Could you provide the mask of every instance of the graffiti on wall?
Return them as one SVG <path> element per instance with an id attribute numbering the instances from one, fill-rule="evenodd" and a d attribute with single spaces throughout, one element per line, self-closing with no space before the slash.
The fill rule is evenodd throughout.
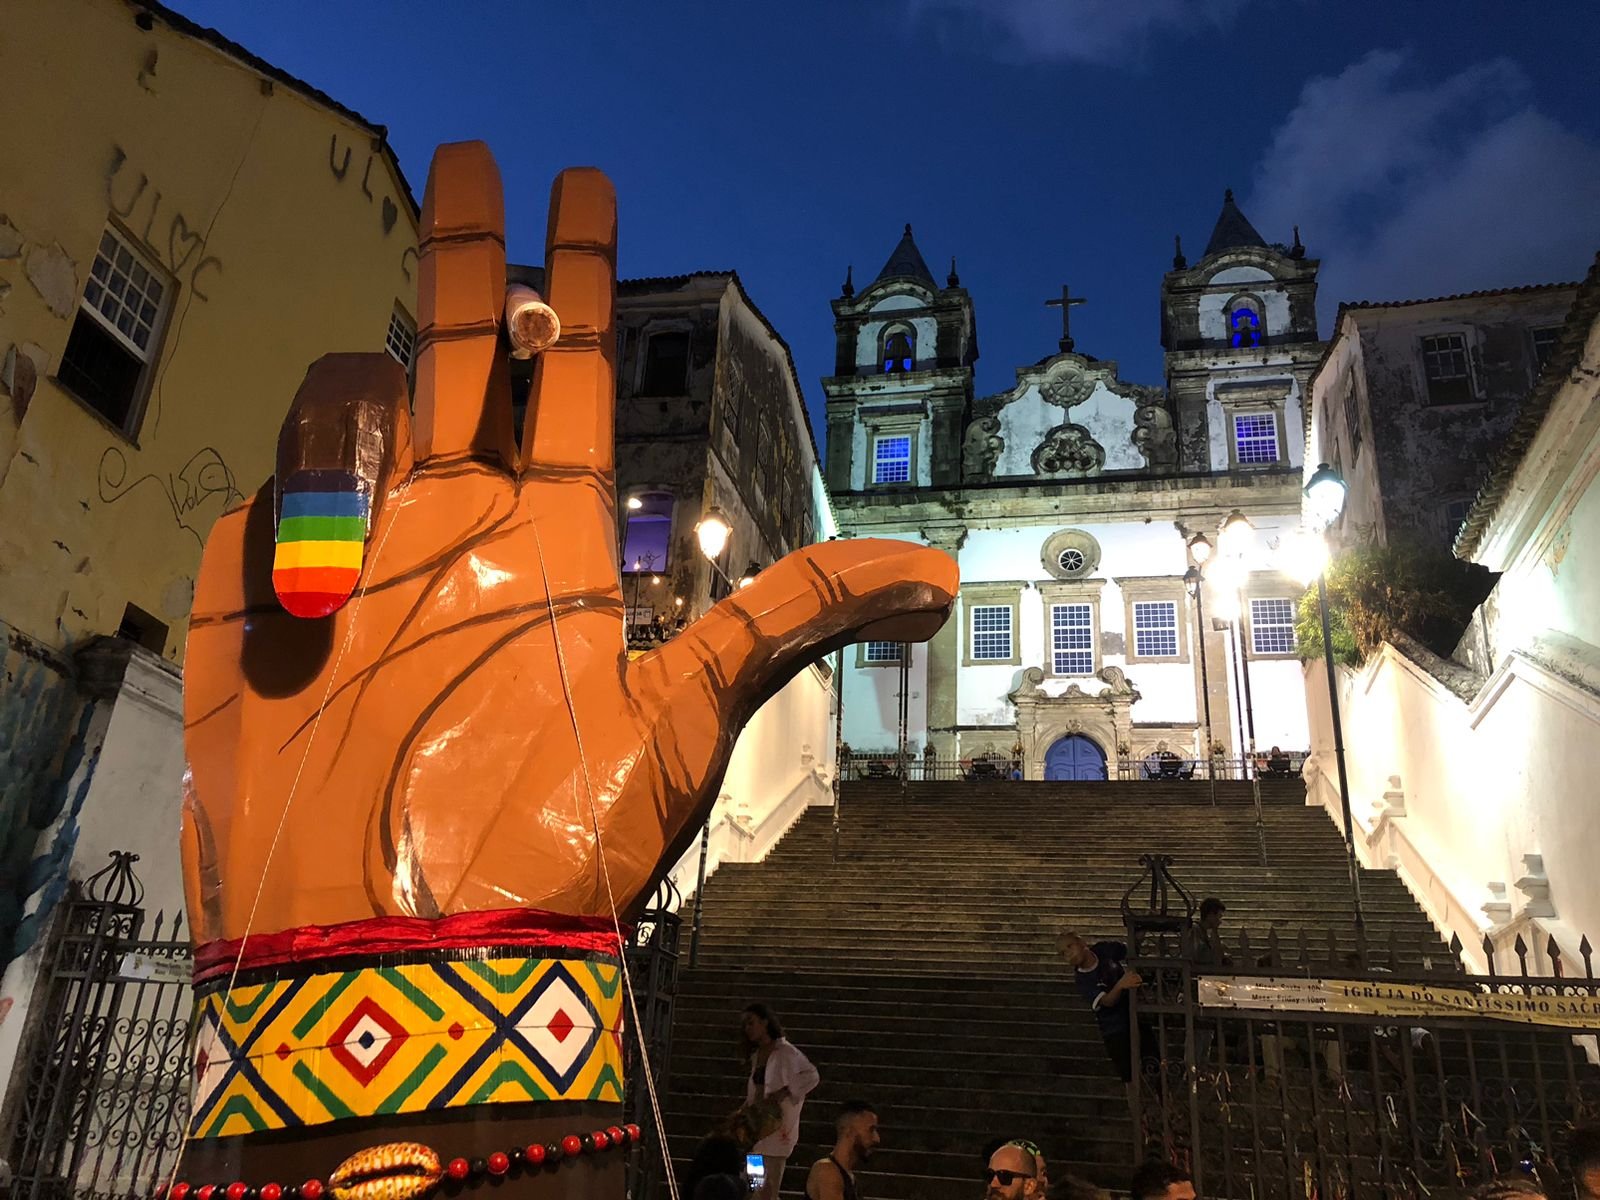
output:
<path id="1" fill-rule="evenodd" d="M 376 211 L 384 236 L 389 236 L 398 222 L 400 210 L 395 198 L 385 191 L 380 199 L 374 191 L 374 165 L 379 156 L 375 148 L 366 154 L 359 179 L 359 191 L 369 205 L 376 205 Z M 337 183 L 343 185 L 352 175 L 356 149 L 350 144 L 342 144 L 338 134 L 330 134 L 328 153 L 328 167 Z M 407 260 L 416 260 L 417 252 L 415 246 L 407 246 L 400 254 L 400 267 L 407 280 L 413 279 Z M 380 163 L 378 167 L 379 180 L 387 174 Z"/>
<path id="2" fill-rule="evenodd" d="M 68 884 L 68 869 L 78 836 L 78 821 L 99 749 L 88 744 L 93 706 L 84 703 L 66 666 L 53 660 L 17 632 L 0 623 L 0 803 L 0 968 L 36 945 Z"/>
<path id="3" fill-rule="evenodd" d="M 187 283 L 192 297 L 207 302 L 210 297 L 202 285 L 210 286 L 210 276 L 223 273 L 222 259 L 207 252 L 206 231 L 188 218 L 153 185 L 148 173 L 133 170 L 121 146 L 114 146 L 113 160 L 107 179 L 107 197 L 112 213 L 130 230 L 137 234 L 175 278 Z"/>
<path id="4" fill-rule="evenodd" d="M 208 446 L 193 454 L 178 471 L 163 475 L 151 471 L 129 482 L 128 458 L 120 447 L 110 446 L 103 452 L 98 471 L 99 496 L 103 503 L 114 504 L 145 484 L 151 484 L 159 489 L 169 505 L 174 522 L 203 546 L 204 536 L 219 515 L 244 497 L 230 468 L 217 450 Z"/>

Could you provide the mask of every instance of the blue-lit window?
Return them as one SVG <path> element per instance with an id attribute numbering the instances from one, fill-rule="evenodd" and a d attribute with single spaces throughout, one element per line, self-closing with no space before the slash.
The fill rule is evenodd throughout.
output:
<path id="1" fill-rule="evenodd" d="M 889 329 L 884 335 L 881 356 L 884 373 L 905 373 L 913 370 L 915 357 L 915 336 L 912 330 L 903 326 Z"/>
<path id="2" fill-rule="evenodd" d="M 1088 604 L 1059 604 L 1051 607 L 1052 667 L 1055 675 L 1089 675 L 1093 673 L 1095 658 L 1093 640 L 1092 606 Z"/>
<path id="3" fill-rule="evenodd" d="M 1269 413 L 1238 414 L 1233 417 L 1236 460 L 1240 465 L 1262 465 L 1275 463 L 1279 460 L 1276 415 Z"/>
<path id="4" fill-rule="evenodd" d="M 1133 609 L 1135 640 L 1135 654 L 1140 657 L 1177 657 L 1178 651 L 1176 604 L 1172 601 L 1134 602 Z"/>
<path id="5" fill-rule="evenodd" d="M 624 572 L 655 573 L 664 571 L 668 565 L 675 498 L 670 493 L 650 492 L 637 496 L 641 507 L 625 509 L 627 522 L 623 556 Z"/>
<path id="6" fill-rule="evenodd" d="M 868 663 L 898 663 L 901 658 L 901 643 L 886 641 L 870 641 L 864 644 L 864 661 Z"/>
<path id="7" fill-rule="evenodd" d="M 1012 621 L 1013 611 L 1011 605 L 976 605 L 971 608 L 971 624 L 970 657 L 974 660 L 1008 660 L 1013 657 L 1012 644 Z"/>
<path id="8" fill-rule="evenodd" d="M 909 435 L 877 437 L 874 443 L 873 483 L 877 484 L 910 482 L 910 467 L 911 439 Z"/>
<path id="9" fill-rule="evenodd" d="M 1289 654 L 1294 652 L 1296 647 L 1294 630 L 1295 606 L 1292 600 L 1284 598 L 1252 599 L 1250 605 L 1252 652 L 1258 654 Z"/>

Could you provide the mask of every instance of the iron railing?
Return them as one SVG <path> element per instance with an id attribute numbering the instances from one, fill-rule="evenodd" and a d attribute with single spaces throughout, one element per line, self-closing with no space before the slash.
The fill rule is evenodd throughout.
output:
<path id="1" fill-rule="evenodd" d="M 18 1058 L 24 1074 L 16 1127 L 10 1132 L 11 1197 L 20 1200 L 140 1200 L 160 1192 L 180 1150 L 189 1107 L 190 942 L 182 918 L 157 914 L 146 933 L 142 887 L 131 869 L 138 856 L 116 851 L 109 866 L 88 880 L 63 915 L 63 928 L 49 960 L 39 1013 L 29 1021 L 35 1037 Z"/>
<path id="2" fill-rule="evenodd" d="M 999 782 L 1019 778 L 1023 770 L 1020 760 L 1000 755 L 983 755 L 959 759 L 930 756 L 909 750 L 903 754 L 891 751 L 850 751 L 840 755 L 841 778 L 846 781 L 878 780 Z M 1109 773 L 1119 781 L 1247 780 L 1253 777 L 1264 779 L 1298 779 L 1309 752 L 1296 751 L 1271 755 L 1264 753 L 1251 758 L 1215 758 L 1207 760 L 1170 753 L 1151 756 L 1112 767 Z"/>
<path id="3" fill-rule="evenodd" d="M 653 1200 L 659 1187 L 663 1155 L 646 1077 L 647 1071 L 657 1100 L 664 1104 L 670 1080 L 673 1008 L 681 949 L 682 917 L 679 911 L 683 898 L 669 878 L 664 878 L 634 929 L 626 950 L 638 1023 L 631 1012 L 626 1014 L 625 1105 L 631 1121 L 647 1132 L 644 1146 L 630 1150 L 626 1187 L 629 1200 Z"/>
<path id="4" fill-rule="evenodd" d="M 1547 969 L 1530 964 L 1531 947 L 1519 936 L 1509 964 L 1486 937 L 1489 974 L 1467 974 L 1459 943 L 1393 934 L 1372 945 L 1359 925 L 1340 930 L 1219 939 L 1226 961 L 1197 966 L 1178 955 L 1184 921 L 1163 931 L 1143 930 L 1144 953 L 1130 962 L 1144 979 L 1133 1000 L 1135 1157 L 1162 1156 L 1191 1170 L 1200 1194 L 1278 1200 L 1404 1196 L 1424 1200 L 1509 1173 L 1529 1173 L 1553 1193 L 1566 1132 L 1600 1101 L 1600 1073 L 1589 1052 L 1600 1029 L 1600 981 L 1594 978 L 1588 940 L 1581 945 L 1582 974 L 1571 970 L 1553 937 L 1546 946 Z"/>
<path id="5" fill-rule="evenodd" d="M 1143 759 L 1127 762 L 1117 768 L 1116 777 L 1120 780 L 1246 780 L 1254 777 L 1262 779 L 1298 779 L 1309 752 L 1294 751 L 1276 755 L 1260 754 L 1251 758 L 1213 758 L 1208 760 L 1174 754 L 1149 756 Z"/>

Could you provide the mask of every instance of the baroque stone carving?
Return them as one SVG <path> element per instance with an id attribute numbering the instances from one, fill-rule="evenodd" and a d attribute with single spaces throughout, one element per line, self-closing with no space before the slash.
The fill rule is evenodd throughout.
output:
<path id="1" fill-rule="evenodd" d="M 1152 468 L 1174 468 L 1178 462 L 1178 449 L 1177 436 L 1170 413 L 1163 406 L 1151 404 L 1140 407 L 1135 413 L 1135 426 L 1131 438 L 1134 445 L 1145 457 L 1147 465 Z"/>
<path id="2" fill-rule="evenodd" d="M 1051 429 L 1033 453 L 1031 462 L 1035 473 L 1045 475 L 1085 475 L 1098 471 L 1105 462 L 1105 450 L 1082 425 L 1067 423 Z"/>
<path id="3" fill-rule="evenodd" d="M 1043 695 L 1041 687 L 1045 674 L 1042 668 L 1035 666 L 1023 670 L 1021 681 L 1015 689 L 1007 697 L 1014 703 L 1020 697 L 1034 697 Z"/>
<path id="4" fill-rule="evenodd" d="M 1005 443 L 1000 434 L 1001 423 L 997 417 L 987 416 L 973 421 L 967 428 L 963 445 L 963 474 L 967 479 L 980 480 L 989 478 L 992 474 Z"/>
<path id="5" fill-rule="evenodd" d="M 1040 385 L 1040 394 L 1049 403 L 1067 409 L 1088 399 L 1095 387 L 1098 378 L 1086 372 L 1082 364 L 1064 360 L 1052 365 Z"/>

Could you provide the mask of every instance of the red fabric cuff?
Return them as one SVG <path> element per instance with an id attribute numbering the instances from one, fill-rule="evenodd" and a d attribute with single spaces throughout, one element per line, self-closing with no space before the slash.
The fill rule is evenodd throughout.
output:
<path id="1" fill-rule="evenodd" d="M 234 970 L 250 971 L 265 967 L 301 964 L 342 957 L 377 958 L 384 955 L 423 950 L 454 951 L 488 947 L 520 947 L 621 955 L 622 940 L 616 928 L 607 918 L 564 914 L 534 909 L 508 909 L 455 914 L 444 918 L 381 917 L 332 925 L 305 926 L 268 934 L 253 934 L 243 939 L 215 940 L 194 948 L 194 982 L 198 984 Z"/>

